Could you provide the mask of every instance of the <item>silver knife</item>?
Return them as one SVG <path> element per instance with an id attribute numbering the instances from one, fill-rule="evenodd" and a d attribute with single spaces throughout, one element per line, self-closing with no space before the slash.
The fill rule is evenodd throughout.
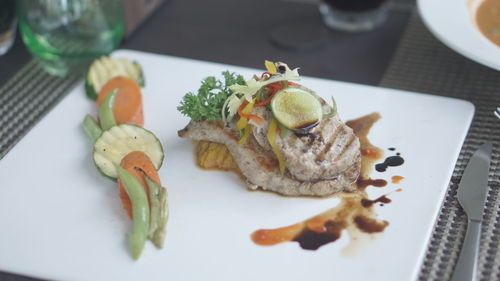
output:
<path id="1" fill-rule="evenodd" d="M 476 280 L 478 258 L 482 219 L 488 185 L 488 178 L 492 148 L 492 144 L 488 143 L 482 145 L 472 156 L 464 172 L 458 188 L 458 200 L 467 215 L 468 219 L 467 229 L 461 252 L 452 277 L 451 281 L 467 281 Z"/>

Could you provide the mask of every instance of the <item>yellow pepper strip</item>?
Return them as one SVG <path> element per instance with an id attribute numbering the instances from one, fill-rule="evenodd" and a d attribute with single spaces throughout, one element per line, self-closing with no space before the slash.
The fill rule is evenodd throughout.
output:
<path id="1" fill-rule="evenodd" d="M 244 134 L 239 141 L 240 146 L 241 145 L 245 144 L 247 140 L 250 135 L 251 131 L 251 125 L 249 124 L 247 124 L 244 131 Z"/>
<path id="2" fill-rule="evenodd" d="M 275 64 L 273 62 L 266 60 L 265 62 L 265 66 L 267 69 L 269 73 L 273 75 L 277 73 L 277 70 Z"/>
<path id="3" fill-rule="evenodd" d="M 248 119 L 243 117 L 240 117 L 240 118 L 237 123 L 237 126 L 238 130 L 241 130 L 246 127 L 248 123 Z"/>
<path id="4" fill-rule="evenodd" d="M 279 163 L 279 167 L 281 174 L 283 174 L 285 169 L 285 163 L 282 155 L 279 150 L 276 140 L 276 136 L 277 126 L 278 126 L 277 122 L 274 118 L 270 121 L 269 125 L 267 135 L 268 140 L 277 159 Z"/>
<path id="5" fill-rule="evenodd" d="M 237 126 L 238 130 L 241 130 L 247 126 L 248 122 L 248 118 L 242 117 L 241 116 L 237 123 Z M 254 104 L 254 102 L 250 102 L 252 103 L 248 103 L 242 110 L 243 113 L 246 114 L 251 114 L 249 113 L 253 110 Z"/>

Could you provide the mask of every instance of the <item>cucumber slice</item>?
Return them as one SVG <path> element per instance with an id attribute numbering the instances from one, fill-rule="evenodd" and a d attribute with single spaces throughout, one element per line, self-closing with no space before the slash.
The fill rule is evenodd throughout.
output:
<path id="1" fill-rule="evenodd" d="M 133 79 L 135 81 L 143 88 L 145 84 L 144 75 L 141 67 L 137 62 L 129 60 L 125 58 L 116 58 L 103 56 L 92 63 L 87 74 L 86 79 L 85 88 L 87 96 L 92 99 L 97 99 L 98 93 L 107 81 L 116 76 L 122 76 Z"/>
<path id="2" fill-rule="evenodd" d="M 117 173 L 115 165 L 120 165 L 121 160 L 129 153 L 135 151 L 142 151 L 150 158 L 156 169 L 160 168 L 163 162 L 164 154 L 162 146 L 160 142 L 153 133 L 141 127 L 128 124 L 121 124 L 111 128 L 103 133 L 96 141 L 94 145 L 93 158 L 95 164 L 102 174 L 113 179 L 117 179 Z"/>
<path id="3" fill-rule="evenodd" d="M 306 133 L 318 124 L 322 119 L 323 113 L 321 104 L 315 96 L 308 92 L 300 88 L 293 87 L 289 87 L 281 90 L 274 96 L 270 104 L 273 114 L 277 121 L 285 127 L 299 133 Z"/>

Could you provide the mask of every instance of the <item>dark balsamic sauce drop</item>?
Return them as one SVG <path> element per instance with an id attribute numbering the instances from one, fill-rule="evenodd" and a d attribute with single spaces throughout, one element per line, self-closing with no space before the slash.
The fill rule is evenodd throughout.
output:
<path id="1" fill-rule="evenodd" d="M 393 167 L 402 165 L 404 163 L 404 159 L 401 156 L 397 155 L 395 156 L 391 156 L 385 159 L 383 163 L 380 163 L 375 165 L 375 169 L 379 172 L 385 172 L 386 170 L 389 166 Z"/>
<path id="2" fill-rule="evenodd" d="M 307 228 L 304 229 L 300 234 L 296 236 L 293 240 L 299 243 L 300 247 L 307 250 L 316 250 L 322 246 L 329 243 L 333 242 L 340 238 L 341 232 L 346 226 L 345 223 L 332 221 L 330 220 L 324 224 L 326 231 L 321 233 L 316 232 Z"/>

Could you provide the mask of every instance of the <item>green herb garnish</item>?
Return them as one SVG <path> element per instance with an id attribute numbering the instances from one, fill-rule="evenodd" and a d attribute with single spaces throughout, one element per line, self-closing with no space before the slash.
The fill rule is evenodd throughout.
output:
<path id="1" fill-rule="evenodd" d="M 225 71 L 221 74 L 225 77 L 223 82 L 217 79 L 214 76 L 210 76 L 204 79 L 196 95 L 192 92 L 187 93 L 183 98 L 180 104 L 177 108 L 182 114 L 189 117 L 194 121 L 206 120 L 211 121 L 216 121 L 222 118 L 222 109 L 226 99 L 234 92 L 228 87 L 235 84 L 244 85 L 246 84 L 243 76 L 234 73 L 234 72 Z"/>

